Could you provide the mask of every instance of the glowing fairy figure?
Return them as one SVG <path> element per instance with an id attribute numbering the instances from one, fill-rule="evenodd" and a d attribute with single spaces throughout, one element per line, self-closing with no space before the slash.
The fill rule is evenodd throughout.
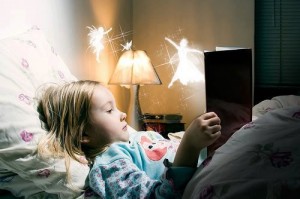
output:
<path id="1" fill-rule="evenodd" d="M 203 56 L 203 52 L 195 49 L 192 49 L 188 48 L 188 40 L 184 38 L 180 41 L 179 45 L 178 45 L 173 41 L 170 39 L 166 37 L 165 40 L 169 42 L 171 44 L 176 48 L 178 53 L 179 61 L 176 71 L 171 81 L 168 86 L 169 89 L 177 79 L 178 80 L 184 85 L 187 85 L 188 83 L 195 82 L 204 81 L 204 77 L 202 73 L 198 70 L 196 65 L 188 58 L 188 53 L 198 53 Z M 202 62 L 203 64 L 203 57 L 201 57 Z"/>
<path id="2" fill-rule="evenodd" d="M 93 26 L 91 27 L 86 27 L 91 31 L 88 33 L 89 39 L 90 37 L 89 44 L 89 48 L 90 46 L 93 50 L 93 53 L 96 54 L 96 58 L 98 62 L 100 61 L 99 57 L 100 51 L 104 49 L 103 41 L 102 40 L 105 34 L 107 34 L 113 29 L 111 28 L 106 31 L 105 32 L 103 27 L 101 27 L 97 28 Z"/>

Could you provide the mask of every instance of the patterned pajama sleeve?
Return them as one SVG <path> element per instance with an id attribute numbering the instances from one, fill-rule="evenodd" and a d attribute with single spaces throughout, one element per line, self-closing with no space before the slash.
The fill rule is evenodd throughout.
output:
<path id="1" fill-rule="evenodd" d="M 172 182 L 163 177 L 159 180 L 154 180 L 148 177 L 145 172 L 140 170 L 131 160 L 124 158 L 118 159 L 107 165 L 100 165 L 96 167 L 94 166 L 90 172 L 89 177 L 90 187 L 102 198 L 110 199 L 111 198 L 153 198 L 175 198 L 179 197 L 174 189 Z"/>

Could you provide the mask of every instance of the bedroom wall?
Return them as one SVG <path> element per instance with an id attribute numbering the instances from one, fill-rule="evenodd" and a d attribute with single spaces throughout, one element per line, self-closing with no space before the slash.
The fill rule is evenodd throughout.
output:
<path id="1" fill-rule="evenodd" d="M 177 42 L 184 37 L 188 39 L 191 48 L 202 50 L 214 50 L 216 46 L 244 47 L 253 49 L 254 43 L 254 0 L 212 0 L 208 1 L 192 0 L 187 1 L 183 0 L 150 0 L 133 0 L 133 26 L 134 30 L 133 41 L 137 49 L 143 49 L 147 51 L 161 79 L 163 84 L 159 86 L 143 86 L 140 91 L 141 108 L 143 112 L 158 113 L 179 113 L 183 115 L 183 121 L 187 125 L 198 115 L 205 111 L 205 87 L 203 82 L 190 84 L 185 86 L 177 82 L 171 88 L 167 88 L 177 66 L 168 64 L 169 56 L 167 55 L 176 53 L 164 39 L 165 36 L 172 38 Z"/>
<path id="2" fill-rule="evenodd" d="M 166 52 L 166 47 L 171 50 L 164 40 L 165 35 L 178 40 L 182 37 L 186 37 L 192 47 L 202 50 L 212 50 L 217 46 L 237 46 L 254 48 L 254 0 L 212 0 L 208 1 L 192 0 L 187 1 L 181 0 L 88 0 L 84 1 L 64 0 L 2 0 L 0 9 L 1 13 L 0 24 L 0 37 L 3 37 L 11 32 L 11 30 L 17 31 L 29 24 L 36 24 L 44 31 L 50 42 L 69 67 L 76 77 L 80 79 L 95 79 L 107 83 L 117 61 L 120 51 L 114 52 L 110 47 L 103 51 L 100 63 L 96 61 L 95 56 L 88 47 L 87 26 L 103 26 L 107 28 L 112 27 L 111 36 L 117 36 L 122 31 L 131 31 L 126 39 L 133 39 L 134 48 L 146 50 L 150 57 L 164 85 L 156 86 L 145 86 L 141 88 L 140 96 L 142 112 L 154 113 L 183 113 L 183 121 L 188 125 L 193 118 L 204 111 L 204 83 L 184 86 L 176 82 L 172 88 L 168 89 L 167 86 L 176 68 L 166 63 L 168 59 L 167 55 L 176 51 Z M 109 86 L 116 98 L 117 104 L 122 112 L 127 110 L 129 98 L 129 90 L 116 86 Z"/>
<path id="3" fill-rule="evenodd" d="M 117 60 L 116 56 L 119 52 L 112 54 L 110 49 L 103 51 L 100 63 L 96 61 L 95 57 L 88 45 L 88 39 L 87 35 L 89 31 L 86 26 L 103 26 L 107 28 L 113 27 L 112 35 L 118 33 L 121 26 L 123 30 L 132 30 L 132 11 L 131 0 L 86 0 L 82 1 L 78 0 L 25 0 L 1 0 L 1 5 L 0 10 L 1 14 L 0 21 L 0 38 L 25 30 L 33 25 L 39 26 L 45 33 L 49 41 L 68 66 L 75 76 L 80 79 L 92 79 L 100 81 L 106 84 L 113 70 Z M 121 110 L 126 111 L 129 93 L 126 89 L 115 86 L 110 87 L 116 98 L 117 103 Z M 132 35 L 127 35 L 131 39 Z"/>

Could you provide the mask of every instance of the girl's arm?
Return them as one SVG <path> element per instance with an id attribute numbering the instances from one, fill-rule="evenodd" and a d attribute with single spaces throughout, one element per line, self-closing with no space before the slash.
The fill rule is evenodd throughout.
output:
<path id="1" fill-rule="evenodd" d="M 89 184 L 91 189 L 98 195 L 102 198 L 162 198 L 171 199 L 178 198 L 183 190 L 178 191 L 174 189 L 173 183 L 162 176 L 160 180 L 151 179 L 145 172 L 140 170 L 131 160 L 126 158 L 121 158 L 123 159 L 118 159 L 106 165 L 99 165 L 95 164 L 91 170 L 89 176 Z"/>
<path id="2" fill-rule="evenodd" d="M 211 144 L 217 140 L 221 134 L 220 130 L 221 130 L 220 121 L 219 117 L 215 113 L 211 112 L 210 113 L 206 113 L 202 115 L 197 118 L 190 124 L 185 133 L 182 139 L 178 149 L 172 167 L 197 167 L 198 159 L 201 150 Z"/>

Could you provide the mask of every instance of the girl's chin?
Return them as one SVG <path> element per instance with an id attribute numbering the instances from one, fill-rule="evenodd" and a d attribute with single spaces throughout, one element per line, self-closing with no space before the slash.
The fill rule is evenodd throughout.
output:
<path id="1" fill-rule="evenodd" d="M 126 136 L 126 142 L 129 141 L 129 132 L 127 131 L 125 132 Z"/>
<path id="2" fill-rule="evenodd" d="M 128 140 L 129 142 L 129 132 L 128 131 L 124 131 L 122 134 L 121 141 L 127 142 Z"/>

